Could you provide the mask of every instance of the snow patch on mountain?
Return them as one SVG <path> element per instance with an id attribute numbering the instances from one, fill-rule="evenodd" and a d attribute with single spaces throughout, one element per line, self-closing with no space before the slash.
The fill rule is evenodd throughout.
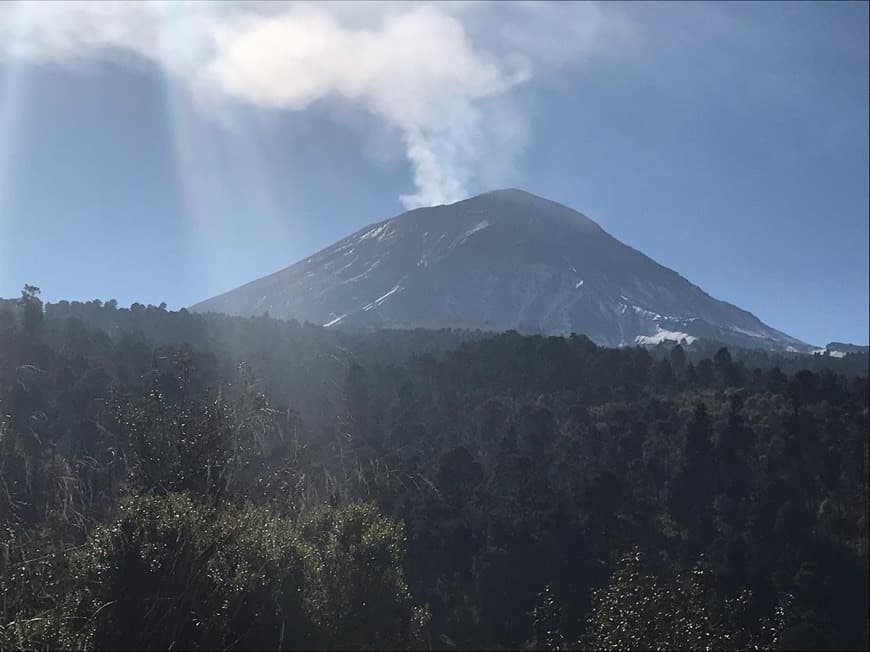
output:
<path id="1" fill-rule="evenodd" d="M 375 259 L 364 271 L 358 274 L 343 281 L 343 283 L 355 283 L 368 278 L 372 271 L 379 267 L 381 263 L 381 259 Z"/>
<path id="2" fill-rule="evenodd" d="M 640 307 L 635 305 L 631 306 L 635 313 L 641 316 L 651 319 L 655 321 L 661 321 L 667 318 L 657 313 Z"/>
<path id="3" fill-rule="evenodd" d="M 394 287 L 381 296 L 376 299 L 372 302 L 364 306 L 363 310 L 367 312 L 379 306 L 387 300 L 391 296 L 402 289 L 400 283 L 397 283 Z"/>
<path id="4" fill-rule="evenodd" d="M 359 239 L 361 241 L 372 239 L 376 239 L 379 241 L 383 241 L 393 236 L 395 231 L 391 228 L 393 223 L 389 222 L 374 228 L 362 235 Z"/>
<path id="5" fill-rule="evenodd" d="M 655 334 L 650 336 L 636 336 L 635 343 L 641 345 L 655 345 L 660 344 L 666 341 L 674 341 L 679 343 L 685 340 L 689 344 L 693 343 L 698 338 L 683 332 L 669 331 L 657 326 Z"/>
<path id="6" fill-rule="evenodd" d="M 466 231 L 449 246 L 452 248 L 464 244 L 470 236 L 490 226 L 490 223 L 486 220 L 482 220 Z"/>
<path id="7" fill-rule="evenodd" d="M 746 329 L 739 327 L 735 325 L 730 325 L 728 328 L 733 331 L 739 333 L 752 337 L 757 338 L 767 338 L 770 336 L 763 333 L 756 331 Z"/>
<path id="8" fill-rule="evenodd" d="M 330 327 L 340 323 L 347 315 L 348 314 L 344 314 L 328 322 L 323 324 L 324 327 Z"/>
<path id="9" fill-rule="evenodd" d="M 821 349 L 816 349 L 812 351 L 813 355 L 827 356 L 835 358 L 844 358 L 847 354 L 846 352 L 838 350 L 834 350 L 826 348 Z"/>

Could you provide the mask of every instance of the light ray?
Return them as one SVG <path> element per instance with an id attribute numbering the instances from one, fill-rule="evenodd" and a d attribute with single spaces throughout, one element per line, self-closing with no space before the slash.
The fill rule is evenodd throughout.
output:
<path id="1" fill-rule="evenodd" d="M 282 215 L 264 158 L 264 139 L 255 122 L 241 110 L 225 104 L 209 107 L 193 99 L 186 84 L 164 73 L 163 93 L 166 119 L 172 142 L 176 180 L 182 199 L 186 243 L 191 259 L 190 272 L 193 285 L 219 290 L 234 282 L 233 261 L 226 258 L 227 243 L 251 241 L 251 233 L 261 234 L 271 245 L 289 243 L 289 227 Z M 245 205 L 245 215 L 233 214 L 231 207 Z M 239 250 L 238 255 L 250 258 L 255 252 Z"/>
<path id="2" fill-rule="evenodd" d="M 23 87 L 24 63 L 13 55 L 0 53 L 0 288 L 4 287 L 4 279 L 7 273 L 3 262 L 9 258 L 5 251 L 11 244 L 11 238 L 9 222 L 10 198 L 9 199 L 10 184 L 9 177 L 18 144 L 18 134 L 24 97 Z M 11 39 L 21 26 L 23 6 L 17 3 L 11 3 L 0 7 L 0 38 Z"/>

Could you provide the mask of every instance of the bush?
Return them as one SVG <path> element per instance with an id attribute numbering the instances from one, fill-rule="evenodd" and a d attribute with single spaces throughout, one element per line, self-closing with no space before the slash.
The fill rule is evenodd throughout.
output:
<path id="1" fill-rule="evenodd" d="M 305 514 L 300 521 L 300 537 L 303 542 L 307 611 L 321 633 L 320 646 L 348 649 L 406 648 L 419 641 L 428 618 L 425 610 L 414 607 L 402 570 L 402 559 L 405 538 L 402 526 L 380 514 L 375 506 L 368 504 L 353 504 L 339 508 L 319 507 Z"/>
<path id="2" fill-rule="evenodd" d="M 195 503 L 184 493 L 158 497 L 139 497 L 122 502 L 120 515 L 112 524 L 98 528 L 83 548 L 74 552 L 67 561 L 70 590 L 61 607 L 50 615 L 50 626 L 44 626 L 45 643 L 51 647 L 127 649 L 186 649 L 286 647 L 305 647 L 309 634 L 302 606 L 301 571 L 291 524 L 256 508 L 232 509 L 219 514 Z"/>
<path id="3" fill-rule="evenodd" d="M 304 515 L 297 525 L 260 507 L 228 507 L 220 512 L 196 502 L 187 493 L 124 499 L 114 523 L 97 528 L 84 545 L 63 558 L 53 576 L 64 578 L 63 584 L 55 583 L 57 606 L 40 614 L 20 614 L 0 632 L 2 647 L 103 649 L 295 649 L 315 646 L 326 648 L 406 648 L 417 643 L 427 619 L 424 611 L 413 606 L 401 566 L 405 538 L 401 525 L 381 515 L 373 505 L 357 504 L 336 508 L 321 506 Z"/>
<path id="4" fill-rule="evenodd" d="M 779 639 L 790 614 L 790 596 L 782 596 L 780 605 L 771 616 L 747 626 L 748 611 L 752 596 L 749 591 L 743 591 L 731 598 L 723 600 L 711 592 L 709 573 L 700 561 L 690 572 L 663 577 L 652 571 L 639 551 L 635 550 L 620 560 L 608 586 L 594 592 L 592 613 L 588 623 L 586 647 L 603 650 L 643 649 L 654 650 L 685 649 L 727 650 L 736 649 L 777 649 Z"/>

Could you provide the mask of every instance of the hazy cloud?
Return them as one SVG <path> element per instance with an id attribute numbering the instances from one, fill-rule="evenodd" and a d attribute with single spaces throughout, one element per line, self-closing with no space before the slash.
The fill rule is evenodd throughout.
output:
<path id="1" fill-rule="evenodd" d="M 525 120 L 510 104 L 511 91 L 542 69 L 576 62 L 613 40 L 624 26 L 591 3 L 372 3 L 366 2 L 296 3 L 40 2 L 7 3 L 0 6 L 0 55 L 72 64 L 125 53 L 151 60 L 185 83 L 204 108 L 228 98 L 272 109 L 303 110 L 334 98 L 362 108 L 399 134 L 414 175 L 415 191 L 400 198 L 407 207 L 455 201 L 486 184 L 498 183 L 524 146 L 527 132 Z"/>

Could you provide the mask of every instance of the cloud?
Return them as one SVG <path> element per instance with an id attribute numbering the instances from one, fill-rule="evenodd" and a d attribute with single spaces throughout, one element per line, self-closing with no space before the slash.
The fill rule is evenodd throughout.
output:
<path id="1" fill-rule="evenodd" d="M 329 101 L 341 101 L 361 108 L 399 135 L 413 172 L 415 191 L 400 198 L 407 207 L 453 202 L 505 176 L 525 145 L 528 132 L 524 117 L 511 105 L 511 93 L 540 70 L 574 63 L 601 49 L 613 33 L 614 22 L 596 4 L 523 2 L 371 3 L 367 2 L 289 3 L 63 2 L 4 3 L 0 9 L 0 55 L 73 64 L 127 53 L 156 63 L 191 89 L 199 107 L 215 107 L 228 99 L 260 107 L 290 111 L 309 110 Z"/>

